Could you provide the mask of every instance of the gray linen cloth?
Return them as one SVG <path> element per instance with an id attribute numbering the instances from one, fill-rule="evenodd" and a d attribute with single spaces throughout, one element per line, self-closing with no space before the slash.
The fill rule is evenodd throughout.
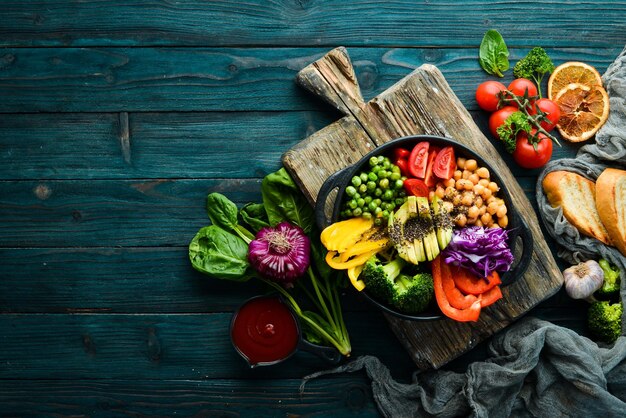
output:
<path id="1" fill-rule="evenodd" d="M 302 388 L 308 380 L 330 373 L 352 372 L 364 369 L 371 380 L 373 395 L 379 409 L 384 416 L 396 418 L 413 417 L 626 417 L 626 338 L 624 334 L 610 347 L 595 343 L 571 330 L 536 318 L 527 317 L 492 338 L 488 348 L 489 356 L 487 360 L 470 364 L 464 373 L 441 370 L 414 373 L 412 383 L 406 384 L 395 381 L 386 367 L 376 357 L 364 356 L 332 370 L 318 372 L 304 378 Z M 582 147 L 576 159 L 561 159 L 549 163 L 539 177 L 536 191 L 540 215 L 548 232 L 559 243 L 558 255 L 571 263 L 592 258 L 605 258 L 622 268 L 621 299 L 626 302 L 626 259 L 614 248 L 606 246 L 596 240 L 580 235 L 576 229 L 565 220 L 561 210 L 552 208 L 547 202 L 540 183 L 548 172 L 563 169 L 575 172 L 594 180 L 606 166 L 626 169 L 626 48 L 602 77 L 610 97 L 611 112 L 609 119 L 596 136 L 596 143 Z"/>

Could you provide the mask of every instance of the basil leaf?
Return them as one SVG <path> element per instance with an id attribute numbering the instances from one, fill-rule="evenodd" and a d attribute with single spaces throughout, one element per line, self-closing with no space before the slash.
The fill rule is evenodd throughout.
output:
<path id="1" fill-rule="evenodd" d="M 508 59 L 509 53 L 506 45 L 500 33 L 496 30 L 491 29 L 486 32 L 480 45 L 479 56 L 479 62 L 482 68 L 488 73 L 503 77 L 503 72 L 509 69 L 509 63 Z"/>
<path id="2" fill-rule="evenodd" d="M 256 233 L 261 229 L 269 226 L 269 222 L 267 214 L 264 205 L 261 203 L 248 203 L 239 211 L 239 215 L 243 223 L 247 224 L 252 230 Z"/>
<path id="3" fill-rule="evenodd" d="M 261 189 L 263 201 L 270 225 L 274 226 L 283 221 L 288 221 L 300 227 L 308 234 L 311 230 L 314 224 L 314 213 L 313 209 L 285 169 L 286 168 L 282 168 L 276 172 L 269 174 L 263 179 Z"/>
<path id="4" fill-rule="evenodd" d="M 231 230 L 236 228 L 238 224 L 237 217 L 238 210 L 236 205 L 225 196 L 219 193 L 212 193 L 207 196 L 206 205 L 207 213 L 212 223 L 213 224 L 227 230 Z"/>
<path id="5" fill-rule="evenodd" d="M 219 279 L 235 281 L 246 281 L 252 277 L 250 269 L 250 265 L 247 258 L 248 246 L 242 239 L 222 229 L 215 225 L 211 225 L 200 229 L 189 245 L 189 257 L 193 267 L 197 270 L 208 275 Z"/>

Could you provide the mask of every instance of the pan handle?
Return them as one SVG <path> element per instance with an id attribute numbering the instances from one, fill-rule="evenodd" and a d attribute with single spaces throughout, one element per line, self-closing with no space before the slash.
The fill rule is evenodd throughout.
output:
<path id="1" fill-rule="evenodd" d="M 516 228 L 511 231 L 513 233 L 512 240 L 516 240 L 520 236 L 523 246 L 523 248 L 520 261 L 513 269 L 508 272 L 508 276 L 512 277 L 512 282 L 517 280 L 518 276 L 524 273 L 529 265 L 534 247 L 534 239 L 529 227 L 525 220 L 518 213 L 517 216 L 519 224 Z"/>
<path id="2" fill-rule="evenodd" d="M 307 341 L 302 337 L 298 345 L 298 349 L 304 351 L 311 353 L 323 359 L 327 362 L 331 364 L 337 364 L 341 361 L 342 357 L 341 353 L 337 349 L 333 347 L 323 346 L 314 344 Z"/>
<path id="3" fill-rule="evenodd" d="M 327 178 L 319 190 L 315 206 L 315 216 L 316 224 L 321 231 L 333 221 L 327 217 L 325 212 L 326 202 L 331 191 L 339 186 L 343 183 L 345 178 L 349 173 L 349 167 L 348 167 L 336 172 Z"/>

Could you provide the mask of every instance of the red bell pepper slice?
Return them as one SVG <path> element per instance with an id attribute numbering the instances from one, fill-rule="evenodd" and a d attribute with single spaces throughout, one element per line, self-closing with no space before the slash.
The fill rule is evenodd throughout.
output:
<path id="1" fill-rule="evenodd" d="M 486 307 L 491 305 L 503 297 L 501 290 L 499 286 L 495 286 L 478 297 L 482 308 Z"/>
<path id="2" fill-rule="evenodd" d="M 444 261 L 440 261 L 441 266 L 442 284 L 444 292 L 449 303 L 453 307 L 459 309 L 466 309 L 472 306 L 478 299 L 478 297 L 474 295 L 464 295 L 455 285 L 452 276 L 450 268 Z"/>
<path id="3" fill-rule="evenodd" d="M 432 272 L 434 287 L 434 291 L 437 302 L 440 309 L 444 315 L 454 320 L 461 322 L 474 322 L 478 320 L 481 308 L 480 300 L 476 300 L 468 309 L 458 309 L 451 306 L 447 298 L 443 288 L 443 282 L 441 264 L 443 263 L 440 255 L 432 261 Z"/>
<path id="4" fill-rule="evenodd" d="M 488 291 L 492 288 L 502 283 L 499 275 L 495 270 L 486 278 L 482 278 L 475 275 L 471 272 L 461 267 L 452 270 L 453 279 L 457 288 L 466 294 L 480 295 Z"/>

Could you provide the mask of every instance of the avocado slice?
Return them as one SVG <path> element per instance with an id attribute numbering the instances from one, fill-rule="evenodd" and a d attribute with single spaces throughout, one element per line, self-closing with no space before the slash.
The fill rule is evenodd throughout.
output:
<path id="1" fill-rule="evenodd" d="M 431 206 L 433 213 L 433 219 L 438 245 L 441 250 L 445 249 L 451 241 L 453 232 L 453 222 L 452 218 L 445 208 L 441 199 L 436 196 L 434 196 Z"/>
<path id="2" fill-rule="evenodd" d="M 390 214 L 388 222 L 388 231 L 391 240 L 394 244 L 399 256 L 410 263 L 414 264 L 418 263 L 414 246 L 406 238 L 404 232 L 404 226 L 408 220 L 417 215 L 409 211 L 409 200 L 399 207 L 395 213 Z"/>
<path id="3" fill-rule="evenodd" d="M 430 210 L 430 206 L 427 197 L 418 197 L 417 200 L 418 210 L 424 230 L 423 244 L 426 255 L 426 259 L 430 261 L 437 257 L 440 251 Z"/>

